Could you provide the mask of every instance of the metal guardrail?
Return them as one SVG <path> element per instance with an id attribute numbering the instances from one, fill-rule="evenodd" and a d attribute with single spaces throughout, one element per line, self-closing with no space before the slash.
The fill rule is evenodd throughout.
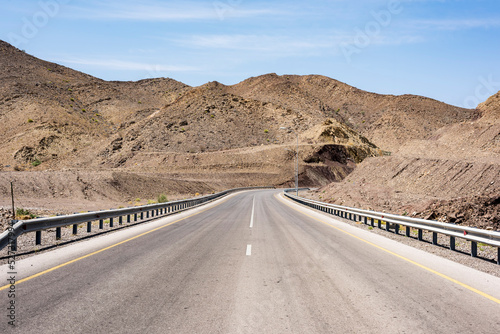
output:
<path id="1" fill-rule="evenodd" d="M 477 257 L 477 247 L 478 243 L 489 245 L 497 248 L 497 264 L 500 264 L 500 232 L 496 231 L 489 231 L 471 227 L 466 227 L 453 224 L 403 216 L 353 208 L 349 207 L 316 201 L 296 196 L 288 193 L 296 189 L 287 189 L 284 193 L 287 197 L 297 202 L 321 211 L 346 219 L 363 222 L 365 224 L 370 224 L 373 228 L 376 222 L 378 228 L 382 228 L 383 223 L 387 232 L 393 229 L 396 234 L 399 234 L 400 226 L 406 226 L 406 236 L 409 237 L 411 232 L 411 227 L 418 230 L 418 240 L 423 241 L 423 231 L 428 231 L 433 233 L 432 242 L 434 245 L 438 245 L 438 234 L 449 236 L 450 244 L 449 249 L 455 250 L 455 241 L 457 237 L 471 242 L 471 257 Z"/>
<path id="2" fill-rule="evenodd" d="M 215 200 L 231 193 L 244 190 L 263 189 L 268 189 L 272 187 L 248 187 L 246 188 L 237 188 L 228 190 L 213 194 L 191 199 L 125 208 L 99 211 L 52 217 L 28 220 L 14 221 L 14 225 L 0 234 L 0 250 L 8 245 L 11 251 L 17 251 L 17 237 L 22 234 L 30 232 L 36 232 L 35 245 L 41 245 L 41 234 L 43 230 L 51 228 L 56 228 L 56 238 L 61 238 L 61 227 L 73 225 L 73 234 L 77 234 L 78 228 L 78 224 L 87 223 L 87 232 L 91 232 L 93 221 L 99 221 L 99 228 L 103 230 L 104 220 L 109 220 L 109 226 L 113 228 L 116 217 L 120 226 L 126 216 L 126 223 L 136 222 L 140 220 L 163 216 L 173 213 L 179 212 L 192 207 Z"/>

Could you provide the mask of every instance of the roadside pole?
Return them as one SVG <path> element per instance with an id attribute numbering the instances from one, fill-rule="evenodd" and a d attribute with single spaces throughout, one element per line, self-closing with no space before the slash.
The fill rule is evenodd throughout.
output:
<path id="1" fill-rule="evenodd" d="M 11 192 L 12 208 L 12 214 L 14 221 L 16 218 L 16 214 L 15 209 L 14 198 L 13 183 L 12 181 L 10 182 L 11 188 Z"/>

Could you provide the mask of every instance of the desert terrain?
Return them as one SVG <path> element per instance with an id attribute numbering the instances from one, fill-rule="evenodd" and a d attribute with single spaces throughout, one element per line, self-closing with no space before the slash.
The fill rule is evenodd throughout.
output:
<path id="1" fill-rule="evenodd" d="M 211 82 L 198 87 L 192 87 L 169 78 L 159 78 L 130 82 L 105 81 L 63 66 L 41 60 L 0 40 L 0 205 L 3 225 L 9 220 L 10 185 L 13 181 L 16 205 L 38 214 L 65 213 L 141 204 L 165 194 L 171 199 L 184 198 L 242 186 L 293 187 L 297 133 L 299 141 L 299 186 L 319 188 L 305 195 L 327 202 L 415 216 L 490 229 L 500 230 L 500 93 L 495 94 L 475 109 L 464 109 L 424 97 L 411 95 L 383 95 L 367 92 L 330 78 L 318 75 L 301 76 L 268 74 L 251 78 L 232 86 Z"/>

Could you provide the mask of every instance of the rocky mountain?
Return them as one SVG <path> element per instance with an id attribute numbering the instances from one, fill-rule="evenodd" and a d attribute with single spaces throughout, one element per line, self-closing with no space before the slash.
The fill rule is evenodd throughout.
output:
<path id="1" fill-rule="evenodd" d="M 475 110 L 465 109 L 453 106 L 431 99 L 419 96 L 409 95 L 398 96 L 377 94 L 364 91 L 327 77 L 315 75 L 305 76 L 278 76 L 274 73 L 259 77 L 251 78 L 231 87 L 231 92 L 245 97 L 278 104 L 293 110 L 299 110 L 309 117 L 333 117 L 360 132 L 383 149 L 389 151 L 397 151 L 399 146 L 410 140 L 430 138 L 434 132 L 442 127 L 479 118 L 479 113 Z"/>
<path id="2" fill-rule="evenodd" d="M 330 202 L 349 206 L 370 208 L 375 210 L 408 214 L 419 217 L 485 228 L 500 229 L 500 106 L 499 92 L 477 107 L 478 117 L 443 126 L 426 138 L 415 139 L 406 141 L 393 156 L 366 159 L 343 181 L 327 185 L 311 196 Z"/>
<path id="3" fill-rule="evenodd" d="M 56 64 L 37 59 L 0 40 L 0 117 L 2 121 L 0 125 L 0 164 L 13 166 L 17 164 L 22 167 L 35 161 L 62 162 L 67 160 L 72 161 L 78 152 L 108 139 L 125 122 L 129 122 L 146 117 L 163 107 L 167 101 L 187 86 L 171 79 L 155 79 L 136 82 L 107 82 Z"/>
<path id="4" fill-rule="evenodd" d="M 417 204 L 416 211 L 424 212 L 431 201 L 450 201 L 473 195 L 490 199 L 498 192 L 500 139 L 499 94 L 493 96 L 475 109 L 464 109 L 420 96 L 407 95 L 399 96 L 370 93 L 330 78 L 317 75 L 301 76 L 268 74 L 248 79 L 230 87 L 213 81 L 196 88 L 168 78 L 147 79 L 135 82 L 119 82 L 105 81 L 60 65 L 40 60 L 0 40 L 0 181 L 16 180 L 20 185 L 26 203 L 39 203 L 44 198 L 74 198 L 80 201 L 130 200 L 135 197 L 154 198 L 162 188 L 179 194 L 212 191 L 246 185 L 292 186 L 297 134 L 299 138 L 299 177 L 301 186 L 325 186 L 315 197 L 351 205 L 398 211 L 409 210 L 408 204 Z M 8 201 L 8 187 L 0 184 L 0 200 Z"/>

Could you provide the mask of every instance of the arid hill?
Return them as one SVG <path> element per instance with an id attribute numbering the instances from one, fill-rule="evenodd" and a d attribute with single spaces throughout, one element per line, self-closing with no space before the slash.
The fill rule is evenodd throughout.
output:
<path id="1" fill-rule="evenodd" d="M 316 197 L 351 205 L 398 211 L 411 209 L 407 205 L 417 205 L 421 214 L 440 201 L 452 201 L 469 196 L 490 199 L 498 192 L 499 166 L 499 98 L 498 93 L 475 110 L 456 107 L 424 97 L 409 95 L 398 96 L 370 93 L 329 78 L 317 75 L 303 76 L 270 74 L 248 79 L 231 87 L 213 81 L 194 88 L 168 78 L 149 79 L 136 82 L 112 82 L 99 79 L 63 66 L 41 60 L 0 41 L 0 191 L 1 205 L 8 202 L 8 182 L 14 180 L 26 205 L 44 206 L 43 199 L 52 199 L 85 209 L 93 202 L 116 203 L 141 198 L 155 198 L 162 189 L 167 193 L 190 196 L 238 186 L 259 185 L 292 186 L 297 133 L 299 134 L 300 186 L 325 186 Z"/>
<path id="2" fill-rule="evenodd" d="M 11 173 L 4 174 L 5 180 L 17 180 L 24 196 L 38 198 L 37 182 L 51 189 L 60 189 L 56 181 L 73 183 L 69 188 L 81 188 L 87 199 L 97 198 L 94 190 L 103 188 L 93 183 L 101 179 L 111 186 L 121 184 L 120 189 L 128 189 L 120 194 L 128 199 L 139 195 L 154 198 L 154 192 L 134 191 L 125 185 L 131 180 L 122 173 L 108 173 L 114 170 L 160 180 L 166 190 L 173 189 L 179 193 L 179 183 L 185 182 L 187 190 L 193 182 L 199 185 L 199 192 L 248 185 L 288 185 L 293 181 L 293 168 L 295 131 L 300 133 L 321 125 L 329 119 L 322 112 L 312 117 L 307 113 L 277 104 L 242 97 L 230 92 L 231 88 L 215 82 L 198 87 L 190 87 L 174 80 L 162 78 L 130 82 L 107 82 L 53 63 L 40 60 L 17 49 L 4 42 L 0 42 L 0 65 L 3 70 L 0 74 L 0 132 L 0 170 Z M 359 135 L 342 123 L 331 123 L 329 127 L 337 127 L 345 136 L 343 143 L 329 143 L 327 149 L 322 141 L 312 138 L 300 143 L 301 183 L 309 185 L 325 184 L 343 177 L 355 168 L 352 161 L 382 153 L 374 144 L 356 139 Z M 68 176 L 48 177 L 50 173 L 70 169 L 79 177 Z M 102 193 L 118 201 L 115 190 Z M 53 196 L 66 197 L 66 192 L 54 191 Z M 91 177 L 100 172 L 107 173 L 105 178 Z M 7 186 L 1 194 L 7 198 Z M 334 164 L 328 159 L 342 159 Z M 288 131 L 278 130 L 288 126 Z M 31 171 L 21 174 L 16 172 Z"/>
<path id="3" fill-rule="evenodd" d="M 500 92 L 478 106 L 479 118 L 444 126 L 427 138 L 410 140 L 404 143 L 392 157 L 380 157 L 367 159 L 358 166 L 355 171 L 341 182 L 331 184 L 310 195 L 334 203 L 383 211 L 409 214 L 414 216 L 479 227 L 500 230 Z"/>
<path id="4" fill-rule="evenodd" d="M 307 76 L 278 76 L 274 73 L 249 79 L 231 87 L 231 92 L 249 98 L 275 103 L 291 109 L 300 111 L 307 117 L 333 117 L 358 131 L 384 150 L 391 151 L 397 151 L 399 146 L 410 140 L 419 139 L 426 139 L 432 136 L 435 131 L 445 126 L 479 118 L 479 113 L 474 110 L 460 108 L 420 96 L 408 95 L 399 96 L 375 94 L 364 91 L 327 77 L 315 75 Z"/>
<path id="5" fill-rule="evenodd" d="M 146 117 L 163 107 L 170 97 L 188 86 L 170 79 L 158 79 L 135 82 L 107 82 L 53 63 L 46 62 L 26 54 L 4 42 L 0 41 L 0 116 L 2 121 L 0 127 L 0 164 L 13 166 L 31 163 L 36 160 L 43 162 L 56 162 L 63 165 L 68 160 L 72 164 L 79 151 L 107 140 L 125 122 L 129 122 Z"/>

